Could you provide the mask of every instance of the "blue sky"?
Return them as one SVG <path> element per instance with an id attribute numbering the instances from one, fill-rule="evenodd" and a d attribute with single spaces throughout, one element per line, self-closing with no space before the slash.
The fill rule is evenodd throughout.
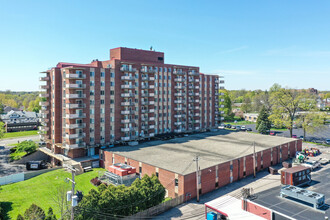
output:
<path id="1" fill-rule="evenodd" d="M 266 89 L 275 83 L 294 88 L 307 88 L 312 87 L 322 90 L 330 90 L 330 1 L 281 0 L 265 1 L 234 1 L 182 1 L 108 1 L 59 1 L 34 0 L 30 1 L 16 1 L 0 0 L 0 73 L 1 79 L 0 90 L 27 91 L 38 90 L 40 71 L 46 70 L 60 62 L 68 62 L 89 63 L 92 59 L 109 60 L 109 49 L 120 46 L 144 49 L 149 49 L 151 45 L 155 50 L 165 52 L 165 63 L 200 66 L 202 72 L 224 75 L 226 82 L 225 87 L 229 89 Z"/>

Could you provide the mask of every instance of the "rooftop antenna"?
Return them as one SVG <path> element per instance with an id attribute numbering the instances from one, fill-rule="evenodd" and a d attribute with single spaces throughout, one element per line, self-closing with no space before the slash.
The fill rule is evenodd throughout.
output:
<path id="1" fill-rule="evenodd" d="M 152 45 L 150 48 L 150 51 L 154 50 L 153 49 Z"/>

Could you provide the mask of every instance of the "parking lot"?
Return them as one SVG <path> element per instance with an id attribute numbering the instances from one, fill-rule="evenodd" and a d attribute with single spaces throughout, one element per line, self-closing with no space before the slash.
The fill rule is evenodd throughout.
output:
<path id="1" fill-rule="evenodd" d="M 321 143 L 325 141 L 326 139 L 330 139 L 330 125 L 327 125 L 312 134 L 308 133 L 306 135 L 306 140 L 308 141 Z M 290 137 L 290 131 L 288 130 L 284 130 L 282 131 L 275 131 L 275 135 L 279 136 Z M 303 129 L 301 128 L 296 128 L 298 129 L 293 129 L 293 135 L 297 135 L 298 138 L 304 135 Z M 253 132 L 257 132 L 255 124 L 248 124 L 250 125 L 245 125 L 246 128 L 251 128 Z M 227 124 L 235 125 L 235 123 L 224 123 Z"/>

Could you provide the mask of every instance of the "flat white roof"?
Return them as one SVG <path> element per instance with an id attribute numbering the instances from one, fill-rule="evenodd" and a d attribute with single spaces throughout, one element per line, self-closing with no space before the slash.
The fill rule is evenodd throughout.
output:
<path id="1" fill-rule="evenodd" d="M 209 212 L 212 208 L 215 212 L 219 212 L 223 214 L 226 214 L 230 220 L 242 220 L 240 219 L 249 220 L 265 220 L 265 219 L 259 216 L 253 214 L 242 209 L 242 200 L 231 196 L 223 196 L 221 197 L 213 200 L 209 202 L 205 203 L 205 206 L 209 208 L 208 210 Z"/>

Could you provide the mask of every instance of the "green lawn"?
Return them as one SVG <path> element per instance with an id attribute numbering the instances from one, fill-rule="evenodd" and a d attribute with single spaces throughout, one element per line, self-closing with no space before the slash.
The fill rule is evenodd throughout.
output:
<path id="1" fill-rule="evenodd" d="M 71 178 L 71 174 L 62 169 L 57 170 L 51 171 L 28 180 L 12 184 L 1 186 L 0 195 L 0 202 L 12 202 L 11 206 L 6 206 L 5 208 L 8 212 L 8 216 L 12 219 L 16 219 L 18 214 L 24 214 L 24 211 L 33 203 L 35 203 L 46 211 L 50 207 L 52 207 L 54 211 L 58 216 L 59 208 L 55 204 L 53 199 L 56 194 L 58 195 L 57 190 L 60 187 L 65 187 L 66 190 L 70 190 L 71 184 L 67 183 L 64 181 L 67 176 Z M 98 175 L 98 171 L 105 171 L 101 168 L 94 168 L 93 171 L 89 172 L 76 176 L 75 180 L 76 182 L 76 190 L 82 191 L 85 196 L 91 188 L 97 188 L 91 184 L 90 180 Z"/>
<path id="2" fill-rule="evenodd" d="M 289 129 L 285 128 L 280 128 L 282 129 L 276 128 L 272 128 L 269 130 L 274 131 L 286 131 Z"/>
<path id="3" fill-rule="evenodd" d="M 38 134 L 38 130 L 31 130 L 33 131 L 29 131 L 13 132 L 5 133 L 3 139 L 10 138 L 20 137 L 27 136 L 36 135 Z"/>

